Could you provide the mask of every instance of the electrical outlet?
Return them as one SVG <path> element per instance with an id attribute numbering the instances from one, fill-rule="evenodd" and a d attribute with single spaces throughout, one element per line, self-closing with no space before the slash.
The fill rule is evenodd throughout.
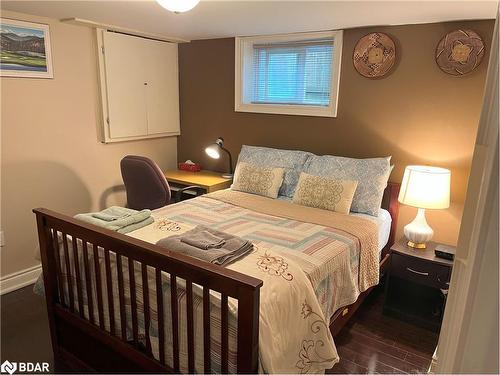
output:
<path id="1" fill-rule="evenodd" d="M 5 241 L 4 232 L 2 229 L 0 232 L 0 247 L 6 246 L 5 245 Z"/>

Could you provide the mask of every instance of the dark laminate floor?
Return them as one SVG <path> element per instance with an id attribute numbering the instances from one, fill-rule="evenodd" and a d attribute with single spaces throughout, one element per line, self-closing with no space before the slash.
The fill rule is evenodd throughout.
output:
<path id="1" fill-rule="evenodd" d="M 51 371 L 53 368 L 53 361 L 45 302 L 43 298 L 37 295 L 32 292 L 32 285 L 21 289 L 1 296 L 1 346 L 0 350 L 1 362 L 5 360 L 20 362 L 49 362 Z"/>
<path id="2" fill-rule="evenodd" d="M 346 327 L 335 339 L 336 344 L 341 360 L 329 373 L 405 373 L 426 372 L 433 352 L 437 343 L 437 334 L 431 332 L 383 315 L 382 312 L 383 294 L 381 289 L 374 291 L 363 304 Z M 1 362 L 7 359 L 11 361 L 49 362 L 52 371 L 54 369 L 44 300 L 40 297 L 32 294 L 32 286 L 1 296 Z"/>
<path id="3" fill-rule="evenodd" d="M 381 287 L 370 294 L 360 308 L 335 339 L 336 345 L 341 361 L 328 373 L 426 373 L 430 363 L 432 355 L 437 345 L 438 334 L 402 321 L 383 315 L 383 291 Z"/>

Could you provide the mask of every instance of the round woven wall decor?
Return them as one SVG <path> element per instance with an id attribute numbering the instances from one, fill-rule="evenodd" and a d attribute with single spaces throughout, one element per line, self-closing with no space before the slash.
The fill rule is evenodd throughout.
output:
<path id="1" fill-rule="evenodd" d="M 387 34 L 376 32 L 363 36 L 357 43 L 354 49 L 353 58 L 354 67 L 359 73 L 365 77 L 372 78 L 377 78 L 382 77 L 388 73 L 394 65 L 396 58 L 396 54 L 395 43 Z"/>
<path id="2" fill-rule="evenodd" d="M 440 69 L 446 73 L 456 76 L 464 75 L 473 71 L 481 62 L 484 55 L 485 49 L 484 43 L 481 37 L 475 32 L 471 30 L 455 30 L 445 35 L 438 44 L 436 50 L 436 62 Z"/>

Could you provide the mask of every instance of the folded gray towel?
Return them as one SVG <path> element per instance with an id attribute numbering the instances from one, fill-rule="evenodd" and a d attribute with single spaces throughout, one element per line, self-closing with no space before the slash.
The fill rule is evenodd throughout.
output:
<path id="1" fill-rule="evenodd" d="M 195 247 L 206 250 L 213 248 L 221 248 L 226 242 L 224 239 L 213 234 L 207 230 L 202 230 L 198 232 L 192 233 L 188 236 L 182 236 L 180 240 L 182 242 Z"/>
<path id="2" fill-rule="evenodd" d="M 233 262 L 249 253 L 253 250 L 253 244 L 249 241 L 224 232 L 219 231 L 203 226 L 198 226 L 193 229 L 181 235 L 168 237 L 160 240 L 156 244 L 173 252 L 177 252 L 200 259 L 204 261 L 223 266 Z M 224 240 L 226 242 L 219 248 L 215 248 L 203 249 L 186 243 L 186 240 L 194 235 L 196 238 L 200 232 L 207 232 L 216 237 Z"/>

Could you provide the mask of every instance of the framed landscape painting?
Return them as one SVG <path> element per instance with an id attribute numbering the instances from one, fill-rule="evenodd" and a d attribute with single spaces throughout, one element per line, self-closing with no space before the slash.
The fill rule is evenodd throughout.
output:
<path id="1" fill-rule="evenodd" d="M 0 23 L 0 38 L 1 43 L 0 62 L 0 76 L 39 78 L 53 78 L 52 60 L 51 56 L 49 27 L 48 25 L 1 18 Z"/>

